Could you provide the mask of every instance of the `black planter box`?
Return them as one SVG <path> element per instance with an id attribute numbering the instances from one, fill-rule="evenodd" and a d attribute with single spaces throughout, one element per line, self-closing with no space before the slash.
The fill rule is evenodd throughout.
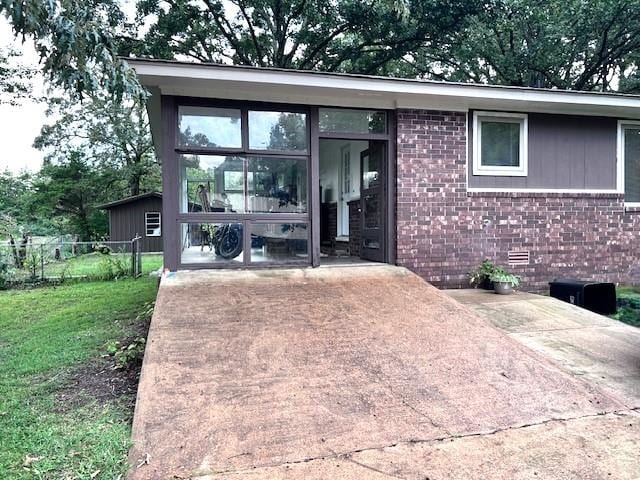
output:
<path id="1" fill-rule="evenodd" d="M 617 312 L 615 284 L 610 283 L 587 281 L 583 281 L 571 279 L 557 279 L 549 283 L 550 287 L 550 296 L 581 307 L 600 314 L 607 315 L 613 314 Z"/>

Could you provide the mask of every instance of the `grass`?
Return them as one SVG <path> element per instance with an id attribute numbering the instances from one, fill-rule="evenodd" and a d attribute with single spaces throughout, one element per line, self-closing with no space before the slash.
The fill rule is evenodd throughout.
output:
<path id="1" fill-rule="evenodd" d="M 616 289 L 618 301 L 618 312 L 610 317 L 640 328 L 640 286 L 620 286 Z"/>
<path id="2" fill-rule="evenodd" d="M 131 266 L 131 253 L 112 253 L 107 256 L 103 254 L 95 252 L 76 256 L 64 260 L 45 263 L 44 268 L 44 278 L 90 278 L 92 279 L 105 277 L 105 262 L 107 258 L 117 262 L 129 273 Z M 141 257 L 142 275 L 146 275 L 162 267 L 163 263 L 163 258 L 161 254 L 143 254 Z M 31 274 L 29 269 L 24 269 L 15 272 L 18 278 L 28 278 Z M 36 275 L 41 276 L 41 268 L 38 264 L 36 268 Z"/>
<path id="3" fill-rule="evenodd" d="M 95 276 L 100 274 L 105 255 L 98 253 L 90 253 L 71 258 L 65 261 L 57 262 L 53 262 L 45 265 L 45 276 L 59 276 L 64 272 L 65 276 L 70 277 L 78 276 L 81 277 L 85 276 L 90 277 Z M 162 255 L 158 254 L 146 254 L 141 256 L 142 262 L 142 273 L 147 274 L 162 267 L 163 263 Z M 130 268 L 131 254 L 125 253 L 113 253 L 108 256 L 116 259 L 128 268 Z"/>
<path id="4" fill-rule="evenodd" d="M 76 404 L 62 405 L 59 392 L 69 386 L 64 383 L 71 373 L 100 360 L 107 342 L 125 338 L 136 331 L 136 315 L 156 296 L 157 278 L 145 276 L 136 280 L 130 279 L 108 282 L 86 282 L 29 290 L 0 292 L 0 478 L 23 479 L 115 479 L 126 474 L 126 457 L 129 446 L 131 410 L 130 402 L 90 400 Z"/>

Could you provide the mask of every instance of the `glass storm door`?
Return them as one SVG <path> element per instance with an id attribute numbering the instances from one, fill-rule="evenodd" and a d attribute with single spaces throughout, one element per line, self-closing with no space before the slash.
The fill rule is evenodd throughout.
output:
<path id="1" fill-rule="evenodd" d="M 362 152 L 360 156 L 361 166 L 361 247 L 360 257 L 364 259 L 379 262 L 384 262 L 384 228 L 385 220 L 384 216 L 385 208 L 385 187 L 384 176 L 386 159 L 385 154 L 386 150 L 384 141 L 371 141 L 368 149 Z"/>

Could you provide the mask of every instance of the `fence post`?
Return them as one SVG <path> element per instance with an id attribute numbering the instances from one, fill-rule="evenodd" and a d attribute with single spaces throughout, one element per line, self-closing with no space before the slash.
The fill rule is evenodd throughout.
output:
<path id="1" fill-rule="evenodd" d="M 137 236 L 137 277 L 141 276 L 142 274 L 142 260 L 141 237 Z"/>
<path id="2" fill-rule="evenodd" d="M 45 277 L 44 276 L 44 245 L 42 244 L 40 244 L 40 255 L 41 277 L 41 281 L 44 281 Z"/>
<path id="3" fill-rule="evenodd" d="M 135 273 L 136 253 L 136 238 L 135 238 L 131 240 L 131 274 L 132 278 L 135 278 Z"/>

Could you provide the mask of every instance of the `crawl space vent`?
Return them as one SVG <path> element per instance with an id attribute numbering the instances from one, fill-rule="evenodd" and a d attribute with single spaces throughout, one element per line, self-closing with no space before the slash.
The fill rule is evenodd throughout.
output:
<path id="1" fill-rule="evenodd" d="M 508 251 L 508 263 L 511 265 L 529 265 L 530 261 L 530 251 Z"/>

